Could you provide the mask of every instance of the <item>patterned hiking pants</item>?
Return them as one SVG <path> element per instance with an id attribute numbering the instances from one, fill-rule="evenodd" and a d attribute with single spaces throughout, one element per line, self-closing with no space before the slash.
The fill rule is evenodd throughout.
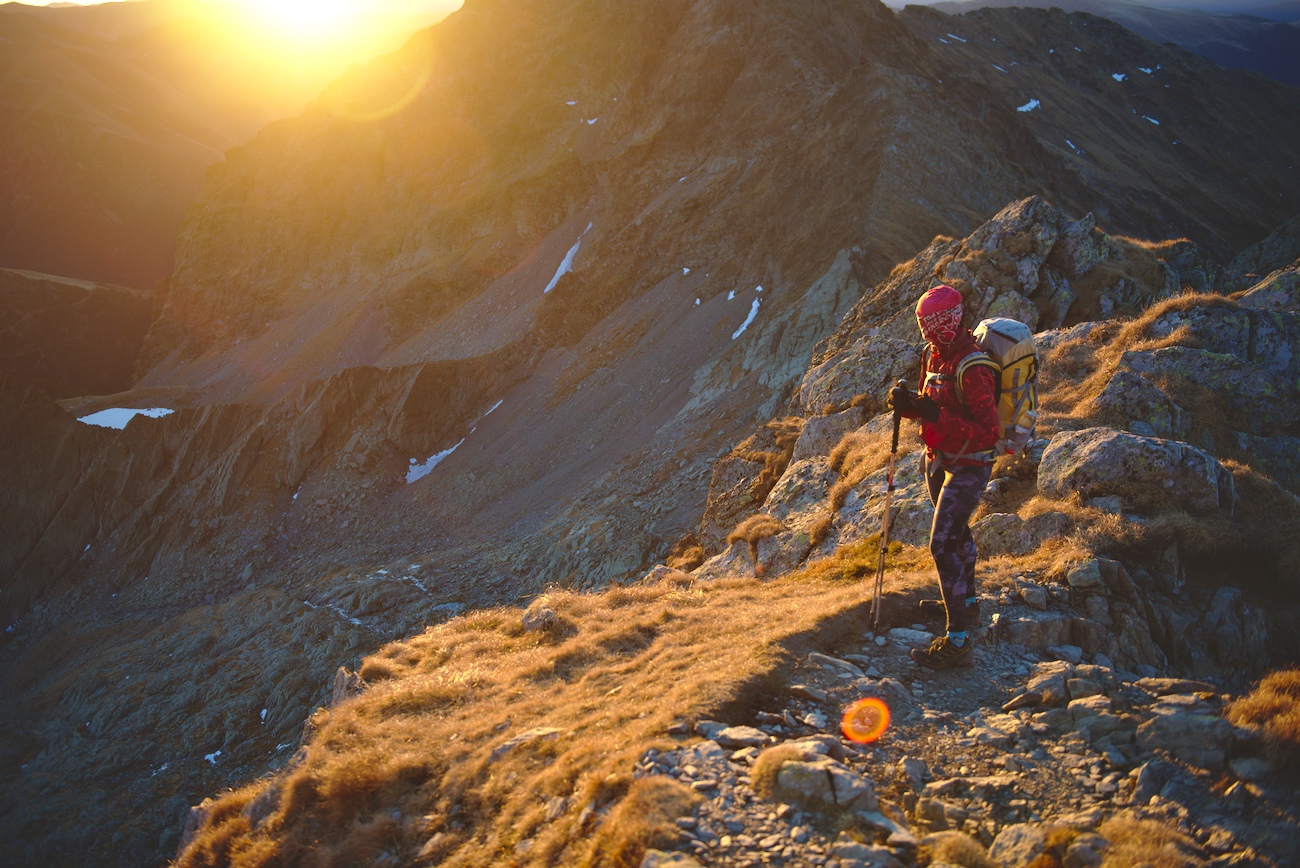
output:
<path id="1" fill-rule="evenodd" d="M 948 615 L 948 631 L 961 632 L 966 630 L 966 599 L 975 597 L 975 571 L 977 552 L 969 521 L 991 476 L 992 466 L 952 465 L 933 465 L 927 459 L 924 469 L 930 496 L 935 508 L 930 541 L 930 547 L 939 577 L 942 595 Z"/>

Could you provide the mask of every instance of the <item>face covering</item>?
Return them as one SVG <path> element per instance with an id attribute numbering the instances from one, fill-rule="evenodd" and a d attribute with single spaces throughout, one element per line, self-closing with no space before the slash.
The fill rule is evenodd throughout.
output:
<path id="1" fill-rule="evenodd" d="M 961 324 L 962 312 L 962 297 L 958 291 L 946 285 L 939 285 L 926 292 L 917 304 L 916 313 L 919 327 L 924 339 L 937 346 L 946 346 L 954 341 Z"/>

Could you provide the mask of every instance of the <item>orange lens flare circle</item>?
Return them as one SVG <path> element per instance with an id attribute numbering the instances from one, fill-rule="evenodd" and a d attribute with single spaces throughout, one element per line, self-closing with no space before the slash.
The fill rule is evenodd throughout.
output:
<path id="1" fill-rule="evenodd" d="M 845 737 L 856 743 L 873 743 L 887 730 L 890 720 L 890 713 L 887 705 L 880 698 L 868 697 L 857 701 L 850 705 L 844 714 L 841 723 L 841 730 Z"/>

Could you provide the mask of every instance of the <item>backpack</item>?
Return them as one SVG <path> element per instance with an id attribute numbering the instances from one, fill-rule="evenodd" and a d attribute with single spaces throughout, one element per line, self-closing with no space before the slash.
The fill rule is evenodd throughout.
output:
<path id="1" fill-rule="evenodd" d="M 995 370 L 995 397 L 1002 436 L 994 448 L 995 454 L 1019 455 L 1033 437 L 1037 421 L 1038 395 L 1037 391 L 1038 353 L 1029 327 L 1016 320 L 1001 317 L 982 320 L 973 331 L 975 342 L 981 351 L 968 355 L 959 362 L 956 375 L 956 384 L 961 400 L 961 379 L 966 370 L 975 365 L 984 365 Z"/>

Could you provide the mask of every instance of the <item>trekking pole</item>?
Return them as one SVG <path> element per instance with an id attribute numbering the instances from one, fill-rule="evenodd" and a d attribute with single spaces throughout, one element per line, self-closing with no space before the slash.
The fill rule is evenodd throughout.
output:
<path id="1" fill-rule="evenodd" d="M 900 412 L 896 408 L 893 415 L 893 424 L 891 449 L 887 473 L 887 484 L 878 558 L 877 572 L 875 577 L 872 606 L 873 633 L 878 633 L 879 611 L 885 565 L 885 560 L 889 539 L 891 502 L 895 484 L 894 471 L 899 439 L 901 418 Z"/>

